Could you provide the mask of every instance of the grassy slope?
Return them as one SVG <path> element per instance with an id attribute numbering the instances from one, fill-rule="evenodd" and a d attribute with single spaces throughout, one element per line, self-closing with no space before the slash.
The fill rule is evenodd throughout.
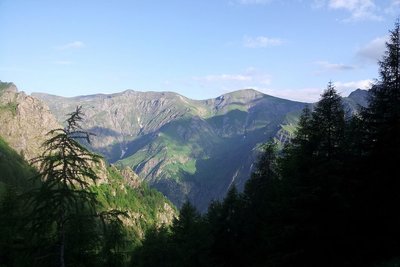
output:
<path id="1" fill-rule="evenodd" d="M 185 184 L 190 187 L 195 187 L 194 191 L 189 193 L 188 197 L 201 209 L 205 208 L 211 199 L 217 199 L 225 195 L 227 189 L 234 178 L 236 183 L 240 188 L 247 177 L 252 162 L 248 159 L 255 159 L 257 145 L 267 140 L 275 134 L 282 119 L 279 114 L 274 114 L 274 109 L 260 108 L 244 111 L 236 108 L 238 104 L 235 101 L 233 105 L 224 106 L 224 114 L 211 116 L 207 119 L 196 118 L 175 121 L 163 127 L 155 137 L 148 140 L 129 153 L 125 159 L 121 160 L 119 164 L 133 168 L 140 172 L 147 166 L 151 170 L 146 177 L 154 185 L 179 205 L 186 199 L 185 192 L 179 197 L 176 196 L 176 190 L 171 190 L 171 185 L 167 185 L 160 180 L 167 179 L 179 184 Z M 290 116 L 285 119 L 285 128 L 293 128 L 294 119 Z M 282 105 L 278 100 L 272 99 L 271 105 Z M 184 185 L 182 190 L 186 190 Z"/>
<path id="2" fill-rule="evenodd" d="M 13 186 L 17 188 L 22 189 L 28 188 L 32 184 L 27 180 L 31 177 L 34 176 L 35 172 L 23 158 L 11 148 L 8 145 L 0 136 L 0 183 L 8 185 Z"/>
<path id="3" fill-rule="evenodd" d="M 11 101 L 11 102 L 0 104 L 0 112 L 6 112 L 8 111 L 12 113 L 12 115 L 15 115 L 16 113 L 17 104 L 16 101 Z M 5 90 L 14 85 L 13 83 L 9 83 L 1 82 L 0 80 L 0 96 L 3 94 L 4 90 Z"/>
<path id="4" fill-rule="evenodd" d="M 53 111 L 61 112 L 54 106 L 68 108 L 79 103 L 85 105 L 89 128 L 105 141 L 98 151 L 105 154 L 108 159 L 121 165 L 131 167 L 152 185 L 161 190 L 172 200 L 175 195 L 180 194 L 180 199 L 185 199 L 185 194 L 198 188 L 204 192 L 194 193 L 199 200 L 206 189 L 211 188 L 212 193 L 207 199 L 223 196 L 234 176 L 240 180 L 249 175 L 251 166 L 250 158 L 254 158 L 256 148 L 260 143 L 270 140 L 282 126 L 285 133 L 294 131 L 293 123 L 284 123 L 285 113 L 302 108 L 303 104 L 265 95 L 253 90 L 244 90 L 223 95 L 214 99 L 196 101 L 171 93 L 142 93 L 130 91 L 108 96 L 100 95 L 66 99 L 44 95 Z M 164 185 L 155 185 L 164 179 Z"/>
<path id="5" fill-rule="evenodd" d="M 154 225 L 161 225 L 160 217 L 162 212 L 171 212 L 173 216 L 178 213 L 175 208 L 161 193 L 154 189 L 149 188 L 146 183 L 141 183 L 136 189 L 128 186 L 121 174 L 115 167 L 111 166 L 107 168 L 108 176 L 108 182 L 95 187 L 93 189 L 97 194 L 97 199 L 101 202 L 105 209 L 117 209 L 127 212 L 129 218 L 124 221 L 126 226 L 131 230 L 131 238 L 138 242 L 148 228 Z M 172 210 L 165 210 L 165 206 L 166 204 L 170 206 Z"/>
<path id="6" fill-rule="evenodd" d="M 130 216 L 126 224 L 131 230 L 132 238 L 138 241 L 143 234 L 145 230 L 155 224 L 161 224 L 160 219 L 163 212 L 170 212 L 174 215 L 178 212 L 169 201 L 159 192 L 154 189 L 150 189 L 146 184 L 142 184 L 135 188 L 129 187 L 120 173 L 115 167 L 109 166 L 107 169 L 108 182 L 93 188 L 98 195 L 98 199 L 103 205 L 105 209 L 117 209 L 127 211 Z M 29 189 L 34 185 L 29 180 L 36 172 L 21 156 L 8 146 L 6 142 L 0 136 L 0 199 L 7 186 L 11 186 L 21 190 Z M 171 210 L 165 210 L 166 202 L 171 208 Z"/>

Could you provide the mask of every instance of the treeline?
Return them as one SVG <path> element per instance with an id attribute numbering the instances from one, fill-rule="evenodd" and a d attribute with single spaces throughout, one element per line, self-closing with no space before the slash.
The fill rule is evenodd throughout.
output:
<path id="1" fill-rule="evenodd" d="M 180 214 L 171 227 L 164 227 L 148 231 L 142 244 L 135 252 L 132 258 L 132 266 L 331 266 L 400 266 L 400 173 L 399 169 L 400 139 L 400 26 L 398 21 L 390 34 L 386 52 L 379 63 L 379 78 L 370 91 L 369 107 L 361 109 L 357 115 L 349 116 L 342 104 L 342 100 L 330 82 L 314 108 L 306 107 L 301 115 L 296 137 L 279 153 L 273 143 L 266 144 L 255 171 L 245 186 L 244 193 L 239 193 L 233 186 L 222 202 L 212 202 L 206 214 L 200 215 L 190 203 L 183 204 Z"/>

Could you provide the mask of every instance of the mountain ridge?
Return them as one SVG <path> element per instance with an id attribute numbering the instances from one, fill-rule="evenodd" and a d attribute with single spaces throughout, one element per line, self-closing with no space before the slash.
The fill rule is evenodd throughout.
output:
<path id="1" fill-rule="evenodd" d="M 19 92 L 14 84 L 0 82 L 0 190 L 0 200 L 6 188 L 11 187 L 19 191 L 32 188 L 33 184 L 29 179 L 38 174 L 34 166 L 30 166 L 29 162 L 43 153 L 42 143 L 50 137 L 47 133 L 52 130 L 62 128 L 44 102 L 32 96 L 28 96 L 23 92 Z M 112 165 L 108 164 L 103 160 L 92 166 L 99 179 L 91 185 L 96 193 L 98 200 L 103 204 L 105 209 L 121 209 L 127 212 L 129 217 L 124 219 L 124 225 L 128 227 L 136 239 L 142 237 L 148 227 L 166 225 L 170 225 L 178 213 L 175 208 L 161 193 L 149 188 L 132 170 L 119 169 Z M 74 108 L 67 112 L 72 112 Z"/>
<path id="2" fill-rule="evenodd" d="M 201 209 L 205 209 L 210 200 L 222 198 L 233 182 L 241 189 L 251 172 L 252 165 L 257 156 L 258 145 L 274 137 L 288 113 L 302 109 L 305 103 L 283 99 L 267 95 L 252 89 L 246 89 L 224 94 L 215 98 L 203 100 L 193 100 L 172 92 L 139 92 L 130 90 L 108 95 L 93 95 L 69 98 L 37 94 L 33 94 L 47 103 L 61 123 L 60 115 L 77 105 L 82 105 L 87 116 L 86 127 L 97 135 L 97 139 L 93 143 L 94 150 L 104 154 L 108 160 L 124 167 L 129 166 L 143 179 L 162 192 L 179 206 L 187 197 Z M 215 169 L 215 173 L 211 175 L 209 168 Z M 237 162 L 237 167 L 231 164 Z"/>
<path id="3" fill-rule="evenodd" d="M 262 143 L 274 139 L 281 143 L 287 142 L 294 133 L 298 117 L 302 110 L 308 103 L 294 101 L 267 95 L 253 89 L 245 89 L 224 94 L 215 98 L 203 100 L 193 100 L 173 92 L 144 92 L 128 90 L 119 93 L 79 96 L 68 98 L 43 94 L 31 94 L 46 102 L 61 124 L 62 115 L 75 106 L 82 105 L 86 114 L 85 129 L 94 132 L 97 136 L 93 142 L 93 149 L 103 154 L 111 162 L 124 167 L 129 167 L 138 173 L 140 177 L 162 192 L 175 204 L 179 206 L 188 198 L 201 210 L 205 210 L 211 200 L 223 198 L 230 186 L 234 183 L 241 190 L 251 173 Z M 353 98 L 345 98 L 344 103 L 351 111 L 356 111 L 359 99 L 353 95 Z"/>

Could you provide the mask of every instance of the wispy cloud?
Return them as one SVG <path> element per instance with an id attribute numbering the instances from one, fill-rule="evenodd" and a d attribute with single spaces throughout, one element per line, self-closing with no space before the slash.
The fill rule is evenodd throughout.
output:
<path id="1" fill-rule="evenodd" d="M 380 8 L 376 5 L 374 0 L 313 0 L 313 7 L 319 8 L 326 7 L 333 10 L 342 10 L 346 11 L 350 13 L 350 17 L 343 20 L 345 21 L 352 21 L 371 20 L 375 20 L 379 21 L 384 19 L 382 16 L 378 14 Z"/>
<path id="2" fill-rule="evenodd" d="M 305 87 L 307 88 L 277 89 L 273 89 L 253 88 L 267 94 L 274 96 L 297 101 L 308 102 L 315 102 L 319 100 L 325 88 L 311 87 Z M 357 89 L 369 89 L 374 80 L 367 79 L 363 80 L 344 82 L 338 81 L 333 83 L 337 90 L 342 96 L 347 96 L 353 91 Z"/>
<path id="3" fill-rule="evenodd" d="M 360 59 L 367 62 L 375 64 L 383 55 L 386 48 L 385 44 L 388 39 L 388 36 L 382 36 L 374 39 L 369 42 L 363 46 L 360 47 L 356 52 L 356 56 Z"/>
<path id="4" fill-rule="evenodd" d="M 308 87 L 306 88 L 281 89 L 267 88 L 266 89 L 260 88 L 252 88 L 254 89 L 262 92 L 269 95 L 286 99 L 303 102 L 309 102 L 309 103 L 318 101 L 323 90 L 324 89 L 313 87 Z"/>
<path id="5" fill-rule="evenodd" d="M 202 76 L 192 77 L 192 81 L 193 81 L 204 87 L 211 87 L 218 88 L 223 91 L 226 90 L 230 91 L 238 89 L 249 88 L 263 87 L 263 88 L 271 83 L 271 76 L 267 73 L 251 67 L 240 73 L 230 74 L 225 73 L 223 74 L 213 74 Z"/>
<path id="6" fill-rule="evenodd" d="M 272 38 L 264 36 L 260 36 L 254 37 L 244 36 L 243 41 L 243 43 L 244 47 L 251 48 L 263 48 L 273 46 L 279 46 L 283 44 L 284 42 L 282 39 L 278 38 Z"/>
<path id="7" fill-rule="evenodd" d="M 345 71 L 352 70 L 356 69 L 356 66 L 346 64 L 338 63 L 331 63 L 327 61 L 316 61 L 315 64 L 319 66 L 319 68 L 318 72 L 335 71 Z"/>
<path id="8" fill-rule="evenodd" d="M 58 46 L 57 47 L 58 50 L 76 49 L 82 48 L 86 45 L 81 41 L 74 41 L 72 42 L 71 42 Z"/>
<path id="9" fill-rule="evenodd" d="M 366 80 L 362 80 L 345 82 L 338 81 L 334 82 L 334 84 L 338 92 L 342 94 L 343 96 L 347 96 L 348 94 L 356 89 L 370 89 L 371 85 L 373 84 L 373 80 L 369 79 L 364 79 Z"/>

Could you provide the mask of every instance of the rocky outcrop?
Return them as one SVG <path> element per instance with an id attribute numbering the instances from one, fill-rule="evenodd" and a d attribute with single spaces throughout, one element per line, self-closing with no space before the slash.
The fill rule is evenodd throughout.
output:
<path id="1" fill-rule="evenodd" d="M 0 92 L 0 134 L 12 148 L 22 155 L 28 161 L 37 156 L 41 153 L 41 145 L 46 138 L 46 134 L 51 130 L 60 127 L 60 125 L 45 103 L 31 96 L 26 95 L 24 92 L 19 92 L 14 84 L 10 83 L 1 83 L 3 88 Z"/>
<path id="2" fill-rule="evenodd" d="M 138 175 L 129 168 L 126 168 L 121 171 L 114 166 L 109 164 L 105 160 L 101 160 L 97 163 L 93 163 L 92 167 L 99 179 L 91 185 L 98 188 L 95 190 L 100 194 L 99 199 L 105 208 L 122 210 L 127 209 L 128 217 L 121 218 L 126 226 L 134 228 L 139 235 L 143 235 L 145 226 L 148 225 L 154 225 L 171 224 L 173 219 L 177 214 L 176 210 L 170 202 L 158 192 L 150 191 L 142 182 Z M 16 151 L 28 161 L 42 154 L 43 150 L 41 144 L 50 137 L 46 134 L 51 130 L 63 127 L 58 122 L 45 103 L 35 97 L 26 95 L 24 92 L 19 92 L 14 84 L 0 82 L 0 149 L 2 148 L 1 143 L 3 139 Z M 74 110 L 76 106 L 71 106 L 72 109 L 66 108 L 58 115 L 64 119 L 64 115 Z M 11 184 L 15 184 L 8 180 L 14 177 L 3 177 L 0 169 L 0 181 L 7 181 Z M 0 160 L 8 154 L 4 152 L 0 151 Z M 20 173 L 24 175 L 22 171 L 16 169 L 15 173 Z M 117 206 L 123 202 L 126 207 Z M 133 201 L 136 205 L 130 205 L 129 201 Z"/>
<path id="3" fill-rule="evenodd" d="M 304 104 L 266 95 L 254 90 L 248 89 L 223 95 L 217 98 L 200 101 L 192 100 L 171 92 L 140 92 L 129 90 L 116 94 L 83 96 L 67 98 L 43 94 L 33 94 L 48 104 L 60 123 L 64 120 L 63 114 L 67 113 L 77 105 L 82 105 L 86 116 L 85 128 L 97 135 L 92 143 L 94 150 L 103 154 L 110 162 L 129 167 L 138 173 L 140 177 L 162 192 L 178 206 L 188 197 L 201 209 L 205 208 L 211 199 L 219 199 L 224 196 L 229 186 L 233 183 L 242 188 L 251 171 L 249 160 L 255 158 L 255 148 L 259 143 L 263 143 L 276 134 L 284 120 L 287 113 L 297 110 L 301 110 Z"/>
<path id="4" fill-rule="evenodd" d="M 43 94 L 34 94 L 47 103 L 60 122 L 65 118 L 62 116 L 78 105 L 82 105 L 86 114 L 85 128 L 97 134 L 92 149 L 103 154 L 110 162 L 129 167 L 137 173 L 140 177 L 162 192 L 178 206 L 188 198 L 199 208 L 203 210 L 207 208 L 209 201 L 222 198 L 232 184 L 236 184 L 240 190 L 250 176 L 254 162 L 257 158 L 258 146 L 272 138 L 283 144 L 290 141 L 295 131 L 298 117 L 305 104 L 269 96 L 252 89 L 247 89 L 225 94 L 217 98 L 199 101 L 186 98 L 178 94 L 169 92 L 140 92 L 129 90 L 119 93 L 107 95 L 102 94 L 69 98 Z M 354 111 L 363 98 L 364 92 L 356 92 L 345 100 L 345 104 Z"/>
<path id="5" fill-rule="evenodd" d="M 125 180 L 125 184 L 135 189 L 139 187 L 141 183 L 141 180 L 138 175 L 134 172 L 133 172 L 131 168 L 127 167 L 126 167 L 119 171 Z"/>

